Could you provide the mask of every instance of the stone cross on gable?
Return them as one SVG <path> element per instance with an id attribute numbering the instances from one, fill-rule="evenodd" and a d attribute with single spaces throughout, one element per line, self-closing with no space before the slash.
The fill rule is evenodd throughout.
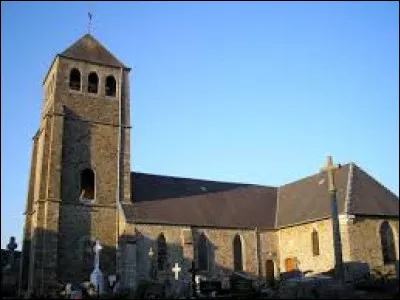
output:
<path id="1" fill-rule="evenodd" d="M 322 173 L 323 172 L 326 172 L 328 176 L 328 188 L 330 192 L 332 192 L 336 191 L 336 189 L 334 181 L 334 172 L 342 167 L 341 166 L 340 164 L 335 165 L 334 166 L 331 155 L 327 157 L 327 162 L 325 166 L 321 168 Z"/>
<path id="2" fill-rule="evenodd" d="M 175 280 L 178 280 L 179 278 L 179 273 L 181 270 L 181 269 L 178 264 L 179 263 L 175 263 L 175 265 L 173 269 L 172 270 L 175 274 Z"/>
<path id="3" fill-rule="evenodd" d="M 101 246 L 99 241 L 97 240 L 96 239 L 96 243 L 93 249 L 95 253 L 95 263 L 94 267 L 95 269 L 99 269 L 99 261 L 100 249 L 101 251 L 103 247 Z"/>

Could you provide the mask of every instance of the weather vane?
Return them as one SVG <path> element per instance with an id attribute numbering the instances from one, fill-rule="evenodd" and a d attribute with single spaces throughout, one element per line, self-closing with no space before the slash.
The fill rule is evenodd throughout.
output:
<path id="1" fill-rule="evenodd" d="M 88 12 L 89 21 L 88 24 L 88 33 L 90 33 L 91 26 L 92 16 L 91 12 Z"/>

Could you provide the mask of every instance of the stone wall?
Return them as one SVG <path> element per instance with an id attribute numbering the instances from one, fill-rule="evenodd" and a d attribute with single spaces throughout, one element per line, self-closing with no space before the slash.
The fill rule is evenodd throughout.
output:
<path id="1" fill-rule="evenodd" d="M 38 134 L 35 138 L 27 203 L 27 212 L 25 232 L 24 251 L 24 277 L 29 281 L 31 290 L 41 293 L 48 291 L 56 280 L 78 282 L 89 278 L 90 273 L 82 271 L 82 241 L 98 239 L 103 246 L 100 259 L 102 271 L 106 274 L 116 274 L 116 252 L 119 223 L 116 212 L 118 166 L 119 130 L 120 113 L 122 117 L 120 170 L 121 178 L 120 199 L 125 202 L 130 201 L 130 126 L 129 113 L 124 110 L 129 109 L 128 72 L 121 69 L 61 58 L 56 58 L 44 82 L 44 97 Z M 80 172 L 85 168 L 91 168 L 95 174 L 95 199 L 88 204 L 83 204 L 79 202 L 80 184 Z M 74 91 L 69 89 L 69 76 L 71 68 L 78 68 L 81 73 L 81 91 Z M 99 76 L 98 94 L 87 93 L 88 81 L 88 74 L 94 70 Z M 105 96 L 105 78 L 109 75 L 113 75 L 117 83 L 116 97 Z M 121 113 L 119 102 L 120 90 L 122 94 Z"/>
<path id="2" fill-rule="evenodd" d="M 358 261 L 368 263 L 371 270 L 380 269 L 385 272 L 394 271 L 394 264 L 384 265 L 381 244 L 381 240 L 379 232 L 380 230 L 380 226 L 385 219 L 382 218 L 366 217 L 357 216 L 353 221 L 347 224 L 350 244 L 348 245 L 351 261 Z M 398 261 L 399 259 L 399 220 L 394 218 L 388 220 L 393 232 L 396 251 L 396 255 Z"/>
<path id="3" fill-rule="evenodd" d="M 269 231 L 266 230 L 259 233 L 260 255 L 260 272 L 263 277 L 266 277 L 266 264 L 267 260 L 272 260 L 274 264 L 274 277 L 277 278 L 280 272 L 279 263 L 278 231 Z"/>
<path id="4" fill-rule="evenodd" d="M 157 252 L 157 239 L 160 233 L 164 233 L 168 247 L 168 263 L 171 268 L 176 263 L 182 266 L 182 275 L 189 278 L 190 274 L 188 271 L 191 267 L 191 263 L 193 259 L 197 254 L 195 247 L 195 242 L 198 236 L 202 233 L 206 236 L 208 244 L 209 256 L 209 271 L 200 273 L 210 277 L 219 276 L 233 272 L 233 240 L 236 234 L 240 234 L 242 241 L 242 246 L 243 268 L 246 273 L 256 276 L 263 274 L 263 267 L 270 251 L 277 253 L 277 240 L 275 232 L 266 231 L 258 233 L 254 230 L 241 229 L 209 228 L 182 226 L 156 225 L 136 224 L 134 233 L 141 237 L 138 240 L 138 260 L 141 265 L 138 265 L 138 273 L 145 278 L 149 271 L 149 266 L 148 251 L 151 246 Z M 184 230 L 190 230 L 193 237 L 193 244 L 188 244 L 184 243 Z M 257 234 L 259 234 L 259 244 L 261 255 L 257 257 L 256 248 Z"/>
<path id="5" fill-rule="evenodd" d="M 65 203 L 61 205 L 60 222 L 60 228 L 58 248 L 59 248 L 59 257 L 58 274 L 61 281 L 67 281 L 75 283 L 79 283 L 90 279 L 90 274 L 93 269 L 93 253 L 89 251 L 87 259 L 84 252 L 91 249 L 95 240 L 99 240 L 104 249 L 100 253 L 100 268 L 105 276 L 116 273 L 116 221 L 116 211 L 115 206 L 107 206 L 72 204 Z M 88 246 L 85 242 L 92 241 Z M 84 249 L 84 247 L 90 247 L 89 249 Z"/>
<path id="6" fill-rule="evenodd" d="M 297 263 L 298 268 L 302 271 L 311 271 L 314 273 L 326 271 L 334 267 L 334 260 L 333 237 L 331 219 L 327 219 L 299 225 L 280 229 L 278 233 L 279 239 L 279 263 L 281 272 L 285 272 L 285 259 L 289 258 L 293 258 Z M 320 254 L 316 256 L 313 255 L 312 244 L 312 233 L 314 229 L 318 232 L 319 240 L 319 250 Z"/>

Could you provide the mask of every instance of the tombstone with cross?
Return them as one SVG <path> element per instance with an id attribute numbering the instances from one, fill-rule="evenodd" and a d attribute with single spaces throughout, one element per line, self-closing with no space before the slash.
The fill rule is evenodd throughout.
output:
<path id="1" fill-rule="evenodd" d="M 175 275 L 175 280 L 178 280 L 179 278 L 179 273 L 181 270 L 181 269 L 178 264 L 179 263 L 175 263 L 174 268 L 172 268 L 172 271 Z"/>
<path id="2" fill-rule="evenodd" d="M 93 249 L 95 254 L 94 270 L 93 271 L 90 276 L 90 281 L 94 286 L 97 290 L 99 295 L 103 294 L 104 292 L 104 282 L 103 275 L 100 269 L 100 258 L 99 260 L 100 251 L 102 250 L 102 246 L 101 246 L 99 241 L 97 240 L 96 239 L 96 243 Z"/>

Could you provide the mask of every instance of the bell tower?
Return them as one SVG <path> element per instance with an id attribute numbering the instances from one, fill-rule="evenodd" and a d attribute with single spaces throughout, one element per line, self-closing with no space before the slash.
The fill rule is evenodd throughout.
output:
<path id="1" fill-rule="evenodd" d="M 93 244 L 98 239 L 103 247 L 100 259 L 100 267 L 104 275 L 116 274 L 116 254 L 119 232 L 120 202 L 130 202 L 130 123 L 129 74 L 130 70 L 116 58 L 90 34 L 86 34 L 64 51 L 55 57 L 43 83 L 44 97 L 39 128 L 33 139 L 30 177 L 26 205 L 23 249 L 21 291 L 45 293 L 53 289 L 56 282 L 69 282 L 77 284 L 90 279 L 90 273 L 93 269 Z"/>

